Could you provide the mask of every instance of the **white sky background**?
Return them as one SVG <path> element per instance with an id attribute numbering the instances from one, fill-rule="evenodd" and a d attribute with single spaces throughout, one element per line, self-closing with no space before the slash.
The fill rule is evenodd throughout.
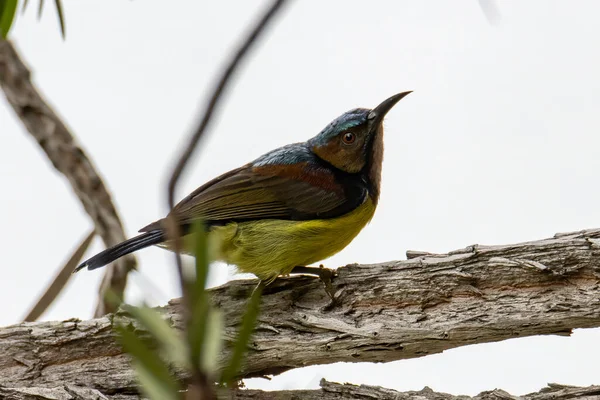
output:
<path id="1" fill-rule="evenodd" d="M 352 262 L 370 263 L 405 258 L 406 249 L 446 252 L 472 244 L 504 244 L 544 238 L 560 232 L 600 226 L 599 188 L 600 66 L 599 1 L 498 1 L 499 23 L 490 25 L 477 1 L 312 1 L 293 1 L 244 64 L 198 158 L 193 161 L 180 187 L 179 198 L 210 178 L 253 159 L 272 148 L 310 138 L 341 113 L 358 106 L 373 107 L 393 93 L 415 90 L 390 112 L 387 122 L 382 198 L 374 220 L 348 248 L 325 263 L 332 268 Z M 195 116 L 232 45 L 266 3 L 254 1 L 119 1 L 65 1 L 67 41 L 61 40 L 52 3 L 48 2 L 42 22 L 36 22 L 36 2 L 18 19 L 12 36 L 34 73 L 34 81 L 71 128 L 106 180 L 129 233 L 166 214 L 166 181 L 179 149 L 195 122 Z M 464 347 L 427 357 L 384 364 L 336 364 L 287 372 L 271 381 L 252 380 L 248 385 L 268 389 L 317 387 L 319 379 L 379 385 L 400 390 L 418 390 L 425 386 L 455 394 L 473 394 L 498 387 L 519 394 L 537 390 L 549 382 L 581 385 L 600 384 L 600 330 L 578 330 L 571 338 L 537 337 Z M 56 172 L 0 95 L 0 166 L 3 269 L 0 285 L 0 325 L 18 323 L 92 224 L 65 180 Z M 157 305 L 179 295 L 170 253 L 153 248 L 138 253 L 141 273 L 156 286 L 150 290 L 140 278 L 130 280 L 130 299 L 140 299 L 143 291 Z M 79 273 L 43 319 L 90 318 L 101 271 Z M 231 277 L 231 268 L 215 265 L 212 283 L 219 284 Z M 103 248 L 98 239 L 89 254 Z"/>

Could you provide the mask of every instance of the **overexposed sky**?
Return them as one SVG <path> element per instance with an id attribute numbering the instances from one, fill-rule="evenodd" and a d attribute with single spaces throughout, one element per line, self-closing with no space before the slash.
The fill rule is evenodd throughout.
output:
<path id="1" fill-rule="evenodd" d="M 347 249 L 325 262 L 330 268 L 353 262 L 369 263 L 405 258 L 406 249 L 446 252 L 472 244 L 501 244 L 546 238 L 556 233 L 600 226 L 599 187 L 600 69 L 599 1 L 495 1 L 498 15 L 491 24 L 477 1 L 304 1 L 293 1 L 244 64 L 200 154 L 191 164 L 180 187 L 179 198 L 210 178 L 249 161 L 275 147 L 310 138 L 341 113 L 356 107 L 373 107 L 393 93 L 415 90 L 389 113 L 386 125 L 386 148 L 381 202 L 372 222 Z M 233 0 L 216 2 L 96 1 L 64 1 L 68 40 L 61 40 L 52 1 L 47 3 L 42 22 L 36 20 L 35 2 L 17 19 L 12 38 L 32 69 L 36 84 L 68 125 L 101 172 L 130 234 L 166 213 L 166 182 L 179 149 L 194 125 L 196 114 L 229 50 L 266 2 Z M 516 395 L 537 390 L 549 382 L 580 385 L 599 384 L 600 330 L 579 330 L 571 337 L 535 337 L 461 348 L 422 358 L 384 364 L 346 364 L 312 367 L 285 373 L 270 382 L 251 380 L 248 386 L 273 389 L 317 387 L 320 377 L 336 381 L 379 385 L 400 390 L 418 390 L 425 386 L 455 394 L 472 394 L 499 387 Z M 62 176 L 58 175 L 0 95 L 0 167 L 3 270 L 0 286 L 0 325 L 18 323 L 92 224 Z M 178 294 L 171 253 L 154 248 L 137 253 L 143 278 L 131 278 L 130 299 L 146 298 L 159 305 Z M 89 318 L 92 313 L 100 271 L 79 273 L 43 319 Z M 232 269 L 220 264 L 213 267 L 212 284 L 221 284 L 232 277 Z M 98 239 L 89 254 L 103 249 Z"/>

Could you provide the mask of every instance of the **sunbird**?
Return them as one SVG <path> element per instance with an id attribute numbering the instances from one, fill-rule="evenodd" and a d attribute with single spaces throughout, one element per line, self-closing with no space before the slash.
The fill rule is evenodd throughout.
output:
<path id="1" fill-rule="evenodd" d="M 169 214 L 175 216 L 183 236 L 192 236 L 192 226 L 201 220 L 207 230 L 209 243 L 216 243 L 212 256 L 217 260 L 236 265 L 240 271 L 253 274 L 264 282 L 270 282 L 279 276 L 294 273 L 312 273 L 321 276 L 322 269 L 307 266 L 336 254 L 347 246 L 373 217 L 379 200 L 383 154 L 383 119 L 393 106 L 412 91 L 407 91 L 390 97 L 373 109 L 357 108 L 343 114 L 328 125 L 316 136 L 304 142 L 287 145 L 271 151 L 251 162 L 221 175 L 199 187 L 176 205 Z M 155 245 L 173 250 L 175 243 L 166 236 L 167 216 L 140 229 L 141 234 L 107 249 L 80 264 L 75 271 L 85 268 L 92 270 L 102 267 L 125 255 L 150 246 Z M 194 254 L 193 246 L 186 246 L 183 239 L 182 253 Z"/>

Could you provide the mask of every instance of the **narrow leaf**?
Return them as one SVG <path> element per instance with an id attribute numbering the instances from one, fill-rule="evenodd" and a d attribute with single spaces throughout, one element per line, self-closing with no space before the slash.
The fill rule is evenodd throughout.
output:
<path id="1" fill-rule="evenodd" d="M 231 358 L 228 365 L 224 371 L 221 382 L 227 384 L 231 383 L 240 370 L 245 353 L 258 315 L 262 291 L 264 287 L 262 280 L 254 290 L 248 304 L 247 309 L 243 317 L 237 339 L 235 343 Z"/>
<path id="2" fill-rule="evenodd" d="M 17 6 L 17 0 L 0 0 L 0 34 L 1 38 L 6 39 L 13 23 L 16 12 Z"/>
<path id="3" fill-rule="evenodd" d="M 116 310 L 120 307 L 123 302 L 123 300 L 111 287 L 107 288 L 103 294 L 103 300 L 104 302 L 112 307 L 112 309 Z"/>
<path id="4" fill-rule="evenodd" d="M 41 19 L 42 14 L 44 5 L 44 0 L 40 0 L 39 6 L 38 9 L 38 19 Z"/>
<path id="5" fill-rule="evenodd" d="M 209 303 L 207 300 L 207 294 L 204 292 L 202 296 L 197 297 L 197 304 L 193 308 L 193 313 L 187 328 L 187 337 L 190 348 L 191 361 L 193 366 L 197 366 L 201 365 L 201 354 L 203 350 L 203 344 L 205 340 L 206 328 L 210 307 Z"/>
<path id="6" fill-rule="evenodd" d="M 30 0 L 25 0 L 23 1 L 22 12 L 24 12 L 28 4 L 28 1 Z"/>
<path id="7" fill-rule="evenodd" d="M 189 288 L 188 292 L 190 296 L 190 314 L 191 318 L 187 331 L 188 342 L 190 347 L 192 365 L 196 367 L 201 364 L 203 346 L 206 329 L 206 322 L 209 316 L 210 306 L 208 295 L 205 290 L 206 283 L 209 265 L 207 233 L 203 224 L 200 222 L 194 225 L 193 229 L 193 233 L 195 252 L 195 278 L 193 282 L 187 282 Z"/>
<path id="8" fill-rule="evenodd" d="M 37 320 L 53 302 L 61 292 L 72 275 L 72 272 L 80 262 L 95 235 L 95 231 L 93 229 L 80 244 L 68 260 L 63 266 L 47 289 L 30 311 L 25 318 L 23 322 L 33 321 Z"/>
<path id="9" fill-rule="evenodd" d="M 204 224 L 201 222 L 196 222 L 193 229 L 195 241 L 194 245 L 195 251 L 195 279 L 192 291 L 198 298 L 205 290 L 210 260 L 208 256 L 209 253 L 207 235 Z M 195 298 L 192 304 L 192 308 L 196 303 Z"/>
<path id="10" fill-rule="evenodd" d="M 158 356 L 155 351 L 153 351 L 138 337 L 129 328 L 122 326 L 116 326 L 115 329 L 118 334 L 119 340 L 125 351 L 132 356 L 140 382 L 148 392 L 148 397 L 154 399 L 177 400 L 178 387 L 167 366 Z"/>
<path id="11" fill-rule="evenodd" d="M 189 361 L 186 347 L 184 343 L 176 330 L 172 328 L 168 324 L 157 311 L 147 307 L 136 307 L 129 305 L 123 305 L 122 308 L 133 316 L 150 334 L 154 338 L 165 355 L 171 362 L 181 367 L 185 368 L 189 367 Z"/>
<path id="12" fill-rule="evenodd" d="M 59 20 L 61 30 L 61 34 L 63 39 L 63 41 L 66 37 L 65 22 L 64 17 L 64 13 L 62 4 L 62 0 L 55 0 L 55 3 Z"/>
<path id="13" fill-rule="evenodd" d="M 178 392 L 172 392 L 172 388 L 157 379 L 147 367 L 139 362 L 134 360 L 132 363 L 136 373 L 141 390 L 145 395 L 148 398 L 152 400 L 179 400 Z"/>
<path id="14" fill-rule="evenodd" d="M 222 336 L 224 328 L 223 314 L 221 311 L 214 309 L 210 309 L 208 315 L 200 359 L 200 366 L 202 370 L 212 375 L 218 370 L 218 360 L 222 347 Z"/>

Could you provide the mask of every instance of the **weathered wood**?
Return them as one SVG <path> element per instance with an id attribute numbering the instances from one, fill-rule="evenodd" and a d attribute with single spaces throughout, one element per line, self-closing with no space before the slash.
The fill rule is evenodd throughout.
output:
<path id="1" fill-rule="evenodd" d="M 56 169 L 66 177 L 85 210 L 93 221 L 96 233 L 108 248 L 126 239 L 122 224 L 110 195 L 103 182 L 101 177 L 86 154 L 61 119 L 44 100 L 31 80 L 31 74 L 10 41 L 0 39 L 0 85 L 9 103 L 28 131 L 37 142 Z M 134 256 L 130 255 L 116 261 L 107 268 L 100 289 L 99 299 L 104 299 L 103 293 L 109 288 L 118 295 L 122 295 L 126 285 L 127 273 L 137 265 Z M 111 311 L 112 305 L 100 300 L 95 312 L 96 317 Z"/>
<path id="2" fill-rule="evenodd" d="M 427 387 L 419 391 L 413 391 L 401 392 L 376 386 L 344 384 L 329 382 L 321 379 L 321 390 L 298 390 L 266 392 L 257 390 L 239 390 L 233 398 L 237 400 L 295 400 L 299 399 L 306 400 L 371 400 L 375 399 L 386 400 L 508 400 L 542 400 L 579 399 L 598 400 L 600 396 L 600 386 L 579 387 L 550 384 L 539 392 L 528 394 L 524 396 L 514 396 L 502 390 L 495 390 L 483 392 L 474 397 L 468 396 L 458 396 L 434 391 Z"/>
<path id="3" fill-rule="evenodd" d="M 9 388 L 0 386 L 0 399 L 7 400 L 134 400 L 143 399 L 138 393 L 123 394 L 104 394 L 99 390 L 87 388 L 81 386 L 69 385 L 63 385 L 54 387 L 29 387 Z"/>
<path id="4" fill-rule="evenodd" d="M 262 310 L 243 371 L 245 377 L 275 374 L 297 367 L 338 362 L 384 362 L 422 356 L 465 345 L 497 341 L 517 337 L 545 334 L 569 335 L 572 328 L 600 327 L 600 229 L 561 235 L 541 241 L 501 246 L 472 246 L 443 255 L 423 255 L 407 260 L 371 265 L 351 265 L 340 269 L 332 284 L 337 291 L 337 304 L 330 308 L 321 282 L 308 276 L 279 279 L 263 292 Z M 52 385 L 61 382 L 98 389 L 105 393 L 125 387 L 133 389 L 136 382 L 120 348 L 115 344 L 112 331 L 112 315 L 87 321 L 72 320 L 60 322 L 26 323 L 0 329 L 0 384 L 11 387 Z M 212 290 L 213 302 L 224 311 L 226 327 L 223 337 L 229 342 L 234 336 L 239 317 L 256 282 L 241 279 Z M 162 309 L 175 325 L 180 325 L 179 302 L 175 300 Z"/>
<path id="5" fill-rule="evenodd" d="M 224 392 L 220 394 L 220 399 L 243 400 L 366 400 L 380 399 L 385 400 L 491 400 L 566 400 L 570 399 L 589 400 L 600 398 L 600 386 L 579 387 L 551 384 L 538 392 L 520 396 L 513 396 L 502 390 L 497 390 L 483 392 L 474 397 L 466 396 L 456 396 L 444 393 L 436 392 L 427 387 L 419 391 L 413 391 L 401 392 L 376 386 L 343 384 L 321 380 L 321 389 L 311 390 L 294 390 L 272 391 L 250 390 L 239 389 L 232 393 Z M 104 394 L 98 390 L 72 385 L 64 385 L 51 388 L 30 387 L 12 388 L 0 387 L 0 398 L 7 400 L 134 400 L 143 399 L 140 395 L 133 393 L 116 393 Z"/>

